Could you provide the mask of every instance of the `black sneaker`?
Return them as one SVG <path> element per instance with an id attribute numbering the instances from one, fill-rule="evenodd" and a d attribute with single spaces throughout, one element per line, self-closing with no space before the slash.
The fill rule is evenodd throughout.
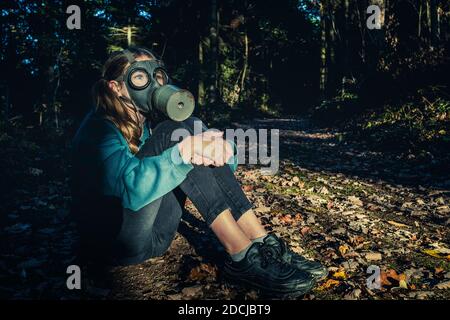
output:
<path id="1" fill-rule="evenodd" d="M 247 252 L 245 257 L 240 262 L 235 262 L 230 260 L 225 263 L 224 274 L 229 281 L 240 284 L 245 284 L 253 288 L 260 289 L 266 294 L 270 294 L 288 296 L 298 296 L 303 295 L 312 289 L 315 284 L 314 278 L 308 273 L 282 262 L 273 255 L 273 250 L 268 246 L 262 243 L 253 243 Z"/>
<path id="2" fill-rule="evenodd" d="M 269 234 L 264 240 L 264 243 L 270 247 L 274 250 L 275 254 L 277 254 L 282 262 L 292 265 L 298 269 L 309 273 L 313 276 L 316 281 L 320 281 L 326 278 L 328 274 L 327 268 L 318 262 L 309 260 L 298 254 L 292 251 L 285 243 L 285 242 L 273 234 Z"/>

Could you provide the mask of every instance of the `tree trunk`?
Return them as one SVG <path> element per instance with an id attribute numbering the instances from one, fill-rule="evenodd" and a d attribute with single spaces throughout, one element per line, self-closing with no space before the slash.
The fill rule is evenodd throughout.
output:
<path id="1" fill-rule="evenodd" d="M 321 1 L 319 5 L 320 5 L 320 15 L 321 19 L 320 23 L 321 27 L 321 51 L 320 56 L 321 56 L 320 79 L 320 88 L 321 98 L 324 99 L 326 98 L 327 80 L 328 69 L 327 60 L 327 36 L 326 11 L 325 9 L 326 1 Z"/>
<path id="2" fill-rule="evenodd" d="M 439 39 L 438 20 L 437 4 L 437 0 L 430 0 L 430 21 L 431 41 L 432 45 L 436 45 L 437 44 Z"/>
<path id="3" fill-rule="evenodd" d="M 239 93 L 240 92 L 241 94 L 244 90 L 244 85 L 247 73 L 248 65 L 248 58 L 249 52 L 248 37 L 247 33 L 245 30 L 244 37 L 244 62 L 243 67 Z"/>
<path id="4" fill-rule="evenodd" d="M 350 4 L 349 0 L 344 0 L 344 19 L 343 24 L 344 22 L 343 31 L 344 29 L 343 36 L 343 53 L 344 51 L 342 70 L 341 75 L 341 93 L 345 95 L 345 85 L 348 78 L 350 78 L 351 71 L 350 64 L 350 50 L 349 46 L 350 38 L 350 26 L 351 22 L 350 17 Z"/>
<path id="5" fill-rule="evenodd" d="M 335 16 L 335 10 L 334 5 L 329 5 L 328 14 L 329 17 L 328 21 L 329 25 L 328 26 L 328 38 L 327 42 L 328 48 L 328 92 L 334 92 L 337 88 L 337 83 L 336 79 L 340 76 L 336 67 L 336 36 L 335 29 L 336 31 Z"/>
<path id="6" fill-rule="evenodd" d="M 198 102 L 199 106 L 204 106 L 205 102 L 205 93 L 204 72 L 203 70 L 204 66 L 204 57 L 203 40 L 201 36 L 200 37 L 198 45 L 198 98 Z"/>
<path id="7" fill-rule="evenodd" d="M 370 55 L 371 57 L 370 68 L 369 72 L 374 71 L 378 68 L 379 63 L 386 45 L 386 26 L 385 21 L 386 23 L 387 1 L 385 0 L 370 0 L 369 3 L 371 5 L 375 5 L 379 7 L 381 12 L 380 20 L 379 22 L 381 29 L 368 30 L 368 34 L 369 34 L 372 41 L 372 52 Z"/>
<path id="8" fill-rule="evenodd" d="M 423 7 L 422 0 L 419 0 L 419 4 L 418 17 L 418 38 L 421 38 L 422 28 L 422 17 Z"/>
<path id="9" fill-rule="evenodd" d="M 210 17 L 209 42 L 209 63 L 208 88 L 207 86 L 208 94 L 208 103 L 215 103 L 217 99 L 217 88 L 218 83 L 217 79 L 218 71 L 218 19 L 217 0 L 211 0 Z"/>

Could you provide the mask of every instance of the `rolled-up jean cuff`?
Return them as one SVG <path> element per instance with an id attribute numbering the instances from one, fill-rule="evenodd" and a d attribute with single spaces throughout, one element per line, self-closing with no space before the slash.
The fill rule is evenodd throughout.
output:
<path id="1" fill-rule="evenodd" d="M 236 212 L 232 211 L 232 214 L 235 220 L 238 221 L 244 213 L 245 213 L 251 209 L 255 208 L 254 207 L 252 203 L 251 205 L 250 201 L 248 204 L 241 207 L 240 207 L 238 212 Z"/>
<path id="2" fill-rule="evenodd" d="M 226 204 L 222 203 L 222 204 L 213 208 L 209 210 L 209 214 L 205 217 L 204 218 L 207 224 L 209 228 L 211 225 L 220 214 L 224 211 L 228 209 L 231 211 L 230 207 Z"/>

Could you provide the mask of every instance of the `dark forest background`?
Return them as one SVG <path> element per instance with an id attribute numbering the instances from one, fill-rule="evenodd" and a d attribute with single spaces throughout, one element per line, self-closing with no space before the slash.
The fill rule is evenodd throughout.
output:
<path id="1" fill-rule="evenodd" d="M 412 0 L 316 1 L 312 0 L 282 1 L 189 1 L 120 1 L 85 1 L 77 3 L 66 1 L 2 1 L 0 66 L 3 76 L 0 81 L 3 122 L 18 116 L 25 118 L 30 125 L 49 123 L 57 127 L 61 118 L 80 118 L 90 106 L 90 88 L 100 75 L 102 64 L 111 51 L 133 45 L 142 45 L 151 49 L 164 59 L 175 81 L 191 90 L 198 99 L 197 111 L 207 117 L 255 116 L 261 113 L 274 116 L 300 114 L 315 107 L 324 113 L 322 117 L 334 119 L 333 112 L 340 114 L 345 110 L 336 111 L 337 103 L 341 109 L 348 108 L 349 114 L 406 100 L 422 89 L 433 95 L 431 104 L 437 96 L 448 99 L 449 49 L 449 2 L 437 0 Z M 81 30 L 69 30 L 66 26 L 67 15 L 66 8 L 71 4 L 78 4 L 81 9 Z M 366 22 L 370 15 L 365 11 L 371 3 L 382 7 L 381 29 L 368 30 Z"/>

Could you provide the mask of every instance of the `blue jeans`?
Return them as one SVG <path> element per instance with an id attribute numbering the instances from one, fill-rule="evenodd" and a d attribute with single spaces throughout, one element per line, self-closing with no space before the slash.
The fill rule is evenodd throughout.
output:
<path id="1" fill-rule="evenodd" d="M 182 209 L 187 196 L 191 200 L 209 226 L 223 210 L 230 209 L 233 217 L 237 220 L 247 211 L 253 207 L 243 192 L 230 167 L 226 164 L 221 167 L 210 167 L 194 165 L 193 169 L 189 172 L 186 179 L 175 189 L 136 212 L 125 209 L 123 211 L 121 228 L 114 245 L 113 254 L 113 264 L 125 265 L 139 263 L 149 258 L 162 255 L 169 247 L 176 233 L 182 214 Z M 172 131 L 183 127 L 193 134 L 193 128 L 194 121 L 201 121 L 192 117 L 182 122 L 167 120 L 160 123 L 154 128 L 152 133 L 136 155 L 139 158 L 154 156 L 175 145 L 178 141 L 171 141 Z M 159 207 L 155 202 L 159 202 Z"/>

